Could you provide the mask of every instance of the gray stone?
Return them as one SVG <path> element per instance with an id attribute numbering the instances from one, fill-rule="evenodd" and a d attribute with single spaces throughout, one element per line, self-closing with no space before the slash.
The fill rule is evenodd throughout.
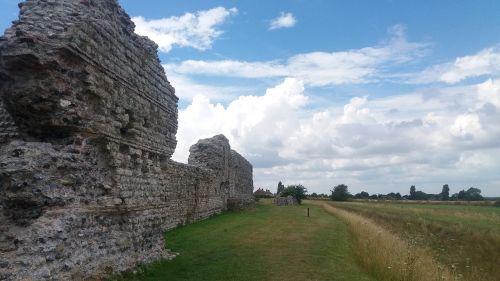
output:
<path id="1" fill-rule="evenodd" d="M 279 206 L 296 205 L 299 203 L 297 201 L 293 196 L 289 195 L 285 197 L 276 197 L 274 200 L 275 204 Z"/>
<path id="2" fill-rule="evenodd" d="M 175 163 L 170 158 L 176 146 L 177 116 L 177 98 L 158 59 L 155 43 L 134 33 L 134 24 L 115 0 L 71 1 L 28 0 L 20 4 L 20 16 L 0 40 L 0 280 L 76 280 L 90 278 L 96 279 L 162 258 L 173 258 L 176 254 L 164 249 L 164 232 L 179 225 L 206 218 L 226 210 L 229 205 L 251 204 L 253 187 L 251 164 L 231 148 L 227 139 L 221 135 L 199 141 L 190 150 L 189 164 Z"/>

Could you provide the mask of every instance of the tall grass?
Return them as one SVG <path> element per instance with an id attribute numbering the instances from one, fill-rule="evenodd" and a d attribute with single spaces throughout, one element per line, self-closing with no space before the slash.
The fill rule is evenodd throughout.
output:
<path id="1" fill-rule="evenodd" d="M 453 275 L 443 266 L 439 265 L 428 250 L 418 247 L 410 241 L 406 241 L 393 234 L 383 227 L 364 217 L 335 207 L 327 203 L 316 203 L 321 205 L 329 212 L 344 220 L 348 225 L 351 234 L 355 242 L 355 254 L 360 263 L 368 272 L 379 280 L 388 281 L 413 281 L 456 280 Z"/>
<path id="2" fill-rule="evenodd" d="M 497 201 L 493 200 L 473 201 L 444 201 L 422 200 L 398 200 L 376 199 L 353 199 L 354 202 L 381 202 L 389 204 L 400 204 L 417 205 L 415 204 L 422 205 L 450 205 L 471 206 L 495 206 Z"/>
<path id="3" fill-rule="evenodd" d="M 342 203 L 335 206 L 349 212 L 353 212 L 364 217 L 369 218 L 419 247 L 425 247 L 431 250 L 433 256 L 460 280 L 480 281 L 485 280 L 500 280 L 500 212 L 492 207 L 456 206 L 443 206 L 395 204 L 369 203 Z"/>

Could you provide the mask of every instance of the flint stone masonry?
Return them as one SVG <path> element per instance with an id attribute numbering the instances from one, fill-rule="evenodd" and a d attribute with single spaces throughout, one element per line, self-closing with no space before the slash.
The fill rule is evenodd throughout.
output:
<path id="1" fill-rule="evenodd" d="M 115 0 L 30 0 L 19 4 L 20 16 L 0 39 L 0 280 L 77 280 L 102 277 L 134 267 L 138 263 L 145 263 L 162 258 L 170 258 L 174 255 L 164 248 L 164 232 L 177 226 L 208 217 L 226 209 L 229 202 L 252 202 L 253 185 L 251 164 L 231 148 L 227 139 L 221 135 L 202 140 L 192 146 L 188 164 L 175 163 L 170 158 L 176 146 L 177 116 L 177 99 L 156 54 L 157 47 L 151 40 L 134 34 L 134 24 Z"/>
<path id="2" fill-rule="evenodd" d="M 296 199 L 293 196 L 289 195 L 286 197 L 276 197 L 274 200 L 276 205 L 279 206 L 297 205 L 298 203 Z"/>

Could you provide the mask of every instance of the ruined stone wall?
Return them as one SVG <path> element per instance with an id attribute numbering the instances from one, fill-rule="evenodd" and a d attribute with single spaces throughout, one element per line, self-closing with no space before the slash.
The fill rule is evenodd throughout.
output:
<path id="1" fill-rule="evenodd" d="M 277 197 L 274 199 L 274 203 L 279 206 L 296 205 L 299 203 L 297 201 L 293 196 L 289 195 L 286 197 Z"/>
<path id="2" fill-rule="evenodd" d="M 156 54 L 156 45 L 148 39 L 134 34 L 134 25 L 115 0 L 30 0 L 20 4 L 20 17 L 0 40 L 0 280 L 76 280 L 91 276 L 103 276 L 163 257 L 172 257 L 164 248 L 163 234 L 167 230 L 226 210 L 228 199 L 250 200 L 253 189 L 251 164 L 231 149 L 224 135 L 202 140 L 192 147 L 188 165 L 169 160 L 176 146 L 177 114 L 177 99 Z"/>
<path id="3" fill-rule="evenodd" d="M 190 148 L 190 155 L 188 161 L 189 164 L 207 168 L 217 172 L 217 178 L 222 179 L 220 189 L 225 191 L 224 195 L 226 199 L 235 200 L 239 203 L 246 203 L 254 200 L 253 195 L 253 190 L 248 187 L 253 187 L 252 166 L 247 160 L 235 151 L 230 148 L 228 140 L 222 135 L 218 135 L 212 138 L 201 140 Z"/>
<path id="4" fill-rule="evenodd" d="M 231 173 L 231 179 L 230 192 L 229 197 L 244 200 L 244 201 L 253 200 L 253 190 L 249 190 L 247 186 L 253 186 L 252 165 L 242 156 L 237 152 L 231 149 L 231 154 L 230 161 L 229 165 Z"/>

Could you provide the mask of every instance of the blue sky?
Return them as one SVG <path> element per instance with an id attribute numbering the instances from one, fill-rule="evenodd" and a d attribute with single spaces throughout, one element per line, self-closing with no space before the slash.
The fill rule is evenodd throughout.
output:
<path id="1" fill-rule="evenodd" d="M 185 162 L 189 146 L 199 138 L 223 133 L 230 139 L 232 146 L 246 156 L 254 165 L 255 186 L 275 189 L 279 179 L 286 184 L 302 183 L 312 192 L 328 192 L 331 187 L 341 183 L 348 184 L 352 193 L 365 190 L 371 193 L 408 192 L 410 184 L 426 192 L 438 193 L 443 184 L 449 184 L 453 193 L 471 186 L 480 187 L 485 195 L 500 197 L 500 116 L 500 1 L 326 1 L 316 0 L 274 1 L 144 1 L 121 0 L 121 4 L 136 24 L 136 32 L 149 37 L 159 45 L 159 56 L 180 98 L 178 144 L 174 159 Z M 0 0 L 0 29 L 6 29 L 17 16 L 17 0 Z"/>

